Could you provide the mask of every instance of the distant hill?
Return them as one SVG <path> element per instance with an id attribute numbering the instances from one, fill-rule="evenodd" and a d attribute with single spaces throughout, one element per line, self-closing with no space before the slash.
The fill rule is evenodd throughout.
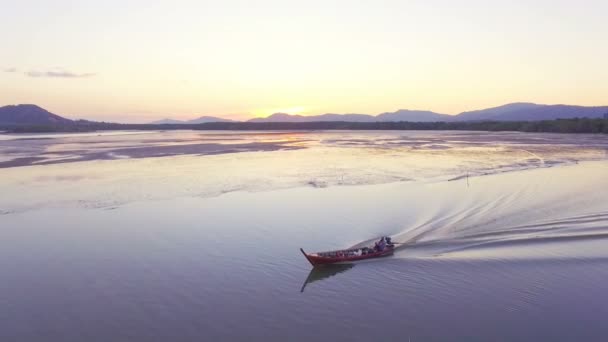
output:
<path id="1" fill-rule="evenodd" d="M 264 118 L 256 118 L 248 120 L 248 122 L 326 122 L 335 121 L 358 122 L 372 122 L 374 117 L 370 115 L 360 114 L 327 114 L 307 116 L 297 115 L 292 115 L 284 113 L 275 113 L 268 117 Z"/>
<path id="2" fill-rule="evenodd" d="M 191 124 L 207 123 L 212 122 L 233 122 L 233 120 L 226 119 L 212 116 L 201 116 L 201 117 L 194 119 L 186 121 L 186 123 Z"/>
<path id="3" fill-rule="evenodd" d="M 31 104 L 22 104 L 18 105 L 11 105 L 0 107 L 0 124 L 9 125 L 36 125 L 59 124 L 72 124 L 74 121 L 49 112 L 41 107 Z"/>
<path id="4" fill-rule="evenodd" d="M 505 105 L 481 110 L 460 113 L 454 119 L 457 121 L 485 121 L 489 120 L 496 121 L 531 121 L 561 119 L 581 117 L 592 118 L 602 118 L 608 111 L 608 106 L 596 107 L 590 107 L 566 105 L 543 105 L 531 103 L 514 103 Z"/>
<path id="5" fill-rule="evenodd" d="M 473 111 L 463 112 L 456 116 L 458 121 L 467 121 L 488 120 L 489 118 L 502 116 L 507 115 L 514 112 L 525 112 L 544 106 L 532 103 L 511 103 L 506 105 Z"/>
<path id="6" fill-rule="evenodd" d="M 247 121 L 249 122 L 305 122 L 308 120 L 306 116 L 298 115 L 294 115 L 283 113 L 275 113 L 265 118 L 254 118 Z M 313 116 L 309 117 L 310 118 Z"/>
<path id="7" fill-rule="evenodd" d="M 185 121 L 181 120 L 169 119 L 165 119 L 152 122 L 149 124 L 197 124 L 213 122 L 233 122 L 233 120 L 230 120 L 217 117 L 209 116 L 201 116 L 201 117 L 194 119 Z"/>
<path id="8" fill-rule="evenodd" d="M 445 121 L 453 116 L 444 114 L 440 114 L 428 111 L 414 111 L 401 109 L 395 112 L 389 112 L 380 114 L 376 116 L 364 114 L 327 114 L 306 116 L 298 115 L 292 115 L 284 113 L 277 113 L 265 118 L 253 118 L 247 122 L 326 122 L 333 121 L 356 122 L 379 122 L 402 121 L 430 122 L 435 121 Z"/>
<path id="9" fill-rule="evenodd" d="M 268 117 L 251 119 L 247 122 L 320 122 L 333 121 L 356 122 L 397 122 L 401 121 L 418 122 L 489 121 L 532 121 L 577 118 L 603 118 L 608 112 L 608 106 L 594 107 L 563 105 L 545 105 L 530 103 L 512 103 L 501 106 L 474 111 L 464 112 L 457 115 L 442 114 L 429 111 L 403 110 L 383 113 L 375 116 L 363 114 L 327 114 L 306 116 L 281 113 L 275 113 Z"/>
<path id="10" fill-rule="evenodd" d="M 185 122 L 183 121 L 171 119 L 166 118 L 168 119 L 164 119 L 151 122 L 148 124 L 155 124 L 153 125 L 162 124 L 185 124 Z"/>
<path id="11" fill-rule="evenodd" d="M 386 122 L 395 121 L 402 121 L 425 122 L 432 122 L 447 121 L 451 121 L 454 117 L 453 115 L 441 114 L 429 111 L 425 111 L 409 110 L 402 109 L 395 112 L 388 112 L 380 114 L 374 117 L 374 121 Z"/>
<path id="12" fill-rule="evenodd" d="M 367 123 L 414 122 L 426 123 L 437 122 L 461 122 L 494 121 L 504 122 L 515 121 L 533 121 L 578 118 L 604 118 L 608 113 L 608 106 L 589 107 L 566 105 L 545 105 L 530 103 L 512 103 L 501 106 L 451 115 L 443 114 L 427 111 L 407 110 L 403 109 L 393 112 L 387 112 L 376 115 L 358 114 L 336 114 L 332 113 L 308 116 L 275 113 L 265 118 L 255 118 L 247 121 L 251 123 L 305 123 L 328 122 Z M 99 123 L 83 120 L 74 121 L 49 112 L 41 107 L 31 104 L 0 106 L 0 125 L 9 127 L 18 126 L 54 125 L 59 126 L 92 126 Z M 236 123 L 236 121 L 210 116 L 203 116 L 198 118 L 185 121 L 170 119 L 166 119 L 153 122 L 147 125 L 193 125 L 223 123 Z"/>

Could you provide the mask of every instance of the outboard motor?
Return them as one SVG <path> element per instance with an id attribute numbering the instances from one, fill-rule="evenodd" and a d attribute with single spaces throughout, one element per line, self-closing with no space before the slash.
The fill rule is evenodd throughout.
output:
<path id="1" fill-rule="evenodd" d="M 394 247 L 394 245 L 391 240 L 391 237 L 387 237 L 383 238 L 385 239 L 387 246 L 392 247 Z"/>

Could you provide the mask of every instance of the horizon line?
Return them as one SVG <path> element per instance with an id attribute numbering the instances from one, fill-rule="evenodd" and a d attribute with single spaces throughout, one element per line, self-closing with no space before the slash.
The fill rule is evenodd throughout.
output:
<path id="1" fill-rule="evenodd" d="M 231 119 L 230 116 L 240 116 L 242 115 L 237 113 L 227 114 L 204 114 L 200 115 L 196 114 L 189 118 L 181 118 L 181 115 L 176 117 L 164 116 L 157 116 L 151 113 L 150 119 L 137 120 L 144 124 L 148 124 L 156 121 L 173 120 L 183 122 L 194 120 L 205 117 L 217 118 L 237 122 L 246 122 L 255 119 L 265 119 L 277 114 L 281 114 L 296 117 L 309 117 L 327 115 L 360 115 L 376 117 L 383 114 L 401 112 L 399 111 L 422 112 L 427 112 L 440 115 L 455 116 L 465 113 L 480 111 L 518 104 L 526 104 L 542 106 L 568 106 L 594 108 L 608 107 L 608 104 L 604 105 L 587 105 L 559 103 L 551 104 L 521 101 L 507 102 L 500 105 L 464 111 L 457 113 L 442 113 L 427 109 L 414 109 L 400 108 L 393 111 L 385 111 L 374 114 L 349 112 L 351 113 L 323 112 L 318 114 L 306 113 L 308 114 L 299 113 L 275 112 L 262 116 L 256 116 L 252 113 L 243 113 L 242 116 L 250 116 L 245 119 Z M 64 114 L 49 110 L 45 107 L 34 103 L 20 103 L 18 104 L 8 104 L 0 107 L 17 106 L 36 106 L 45 110 L 53 114 L 72 119 L 73 120 L 87 120 L 92 121 L 92 119 L 87 119 L 82 117 L 78 114 L 74 115 L 70 114 Z M 132 114 L 118 114 L 113 114 L 97 115 L 93 114 L 89 117 L 108 117 L 108 119 L 112 117 L 123 116 L 127 117 Z M 104 119 L 95 119 L 104 122 L 114 122 Z"/>

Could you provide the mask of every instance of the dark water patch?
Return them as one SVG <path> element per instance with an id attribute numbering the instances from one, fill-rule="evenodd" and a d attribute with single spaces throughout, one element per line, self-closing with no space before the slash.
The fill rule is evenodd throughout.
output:
<path id="1" fill-rule="evenodd" d="M 227 136 L 283 136 L 283 135 L 287 136 L 291 136 L 300 135 L 319 132 L 320 131 L 311 130 L 291 131 L 287 131 L 283 130 L 278 132 L 267 131 L 245 132 L 233 131 L 235 132 L 226 132 L 208 131 L 199 135 L 204 136 L 216 135 Z"/>
<path id="2" fill-rule="evenodd" d="M 444 145 L 435 144 L 431 144 L 429 145 L 424 145 L 425 148 L 432 150 L 446 150 L 452 148 L 452 147 Z"/>
<path id="3" fill-rule="evenodd" d="M 9 148 L 5 148 L 7 149 L 2 149 L 1 153 L 2 152 L 4 154 L 23 154 L 28 152 L 28 150 L 24 148 L 15 148 L 13 149 Z"/>
<path id="4" fill-rule="evenodd" d="M 307 285 L 317 281 L 321 281 L 347 271 L 353 268 L 356 264 L 337 264 L 335 265 L 321 265 L 313 267 L 304 282 L 300 291 L 300 292 L 304 292 Z"/>
<path id="5" fill-rule="evenodd" d="M 108 160 L 124 158 L 139 158 L 164 157 L 182 155 L 211 155 L 246 152 L 261 152 L 283 150 L 294 150 L 307 148 L 302 146 L 292 145 L 296 142 L 252 142 L 254 143 L 236 144 L 217 144 L 211 143 L 195 144 L 173 145 L 151 146 L 111 149 L 100 151 L 67 151 L 59 152 L 56 154 L 71 155 L 76 152 L 81 152 L 72 158 L 56 159 L 49 159 L 42 157 L 30 157 L 18 158 L 8 161 L 0 162 L 0 168 L 16 167 L 34 165 L 44 165 L 77 162 L 95 160 Z"/>
<path id="6" fill-rule="evenodd" d="M 17 167 L 33 165 L 36 161 L 37 162 L 41 161 L 46 159 L 42 157 L 20 157 L 22 158 L 17 158 L 7 161 L 0 161 L 0 168 L 6 168 Z"/>
<path id="7" fill-rule="evenodd" d="M 49 137 L 29 137 L 25 138 L 16 138 L 12 140 L 16 140 L 25 141 L 32 140 L 50 140 L 55 139 L 57 138 Z"/>

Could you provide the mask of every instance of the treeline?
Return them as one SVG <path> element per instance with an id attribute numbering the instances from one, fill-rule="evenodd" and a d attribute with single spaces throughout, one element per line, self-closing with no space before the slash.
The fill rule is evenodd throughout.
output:
<path id="1" fill-rule="evenodd" d="M 460 130 L 483 131 L 511 131 L 534 132 L 575 133 L 601 133 L 608 134 L 608 119 L 572 118 L 574 119 L 564 119 L 537 121 L 490 121 L 468 122 L 300 122 L 296 123 L 290 122 L 216 122 L 200 124 L 124 124 L 83 121 L 77 121 L 68 124 L 52 125 L 0 125 L 0 130 L 16 133 L 69 132 L 81 132 L 107 130 L 181 130 L 185 129 L 202 130 L 339 130 Z"/>

